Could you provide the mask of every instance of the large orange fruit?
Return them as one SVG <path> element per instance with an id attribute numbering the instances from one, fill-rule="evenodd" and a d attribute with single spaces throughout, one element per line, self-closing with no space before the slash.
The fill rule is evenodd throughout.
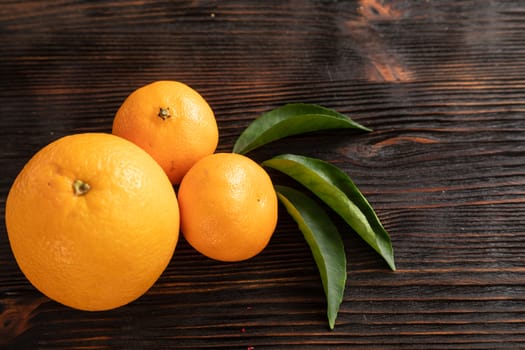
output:
<path id="1" fill-rule="evenodd" d="M 130 94 L 121 105 L 114 118 L 112 133 L 125 138 L 135 143 L 144 149 L 158 162 L 168 175 L 172 183 L 178 184 L 184 175 L 197 160 L 214 152 L 218 143 L 218 128 L 214 114 L 209 105 L 199 93 L 183 83 L 174 81 L 157 81 L 139 88 Z"/>
<path id="2" fill-rule="evenodd" d="M 48 297 L 68 306 L 84 310 L 106 310 L 129 303 L 145 293 L 161 275 L 171 258 L 177 242 L 179 231 L 179 212 L 175 192 L 165 173 L 150 155 L 131 142 L 110 134 L 87 133 L 64 137 L 47 145 L 33 156 L 15 179 L 7 198 L 5 218 L 9 241 L 19 267 L 31 283 Z"/>
<path id="3" fill-rule="evenodd" d="M 262 251 L 267 245 L 275 229 L 277 221 L 277 197 L 270 178 L 263 168 L 252 160 L 242 155 L 230 153 L 217 153 L 205 157 L 198 161 L 188 172 L 181 182 L 178 194 L 181 217 L 181 228 L 185 238 L 196 250 L 208 257 L 222 261 L 240 261 L 253 257 Z"/>

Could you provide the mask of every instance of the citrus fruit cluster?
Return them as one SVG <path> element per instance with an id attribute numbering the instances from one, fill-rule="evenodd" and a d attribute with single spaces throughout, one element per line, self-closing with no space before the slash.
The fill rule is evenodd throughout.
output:
<path id="1" fill-rule="evenodd" d="M 311 250 L 319 271 L 326 297 L 328 324 L 333 329 L 345 289 L 347 261 L 339 231 L 318 201 L 322 202 L 336 214 L 395 270 L 394 255 L 390 237 L 369 203 L 346 173 L 325 161 L 300 155 L 281 154 L 258 164 L 244 154 L 273 141 L 292 135 L 331 129 L 372 130 L 335 111 L 318 105 L 293 103 L 269 111 L 253 121 L 238 137 L 231 153 L 215 153 L 220 135 L 213 110 L 199 93 L 183 83 L 174 81 L 157 81 L 134 90 L 123 102 L 113 118 L 112 133 L 86 133 L 66 136 L 44 147 L 31 158 L 14 181 L 6 202 L 6 226 L 13 253 L 22 271 L 33 285 L 49 297 L 65 305 L 84 310 L 107 310 L 127 304 L 145 293 L 158 279 L 171 260 L 181 231 L 189 245 L 207 257 L 226 262 L 242 261 L 258 255 L 268 244 L 277 224 L 278 200 L 296 222 Z M 301 190 L 273 183 L 263 166 L 283 173 L 302 185 Z"/>
<path id="2" fill-rule="evenodd" d="M 233 153 L 214 153 L 218 143 L 218 128 L 213 111 L 201 95 L 185 84 L 174 81 L 158 81 L 139 88 L 128 96 L 117 111 L 113 121 L 112 133 L 88 133 L 65 136 L 44 147 L 29 160 L 14 181 L 6 200 L 5 221 L 11 248 L 21 270 L 33 285 L 50 298 L 70 307 L 85 310 L 107 310 L 127 304 L 145 293 L 158 279 L 172 258 L 179 236 L 179 228 L 194 248 L 208 257 L 223 261 L 238 261 L 250 258 L 262 251 L 269 241 L 277 223 L 277 196 L 270 178 L 262 167 L 245 156 Z M 179 185 L 178 199 L 173 185 Z"/>

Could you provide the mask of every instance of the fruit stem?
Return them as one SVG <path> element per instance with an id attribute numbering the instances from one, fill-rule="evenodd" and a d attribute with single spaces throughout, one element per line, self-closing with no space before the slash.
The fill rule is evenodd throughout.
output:
<path id="1" fill-rule="evenodd" d="M 161 119 L 165 120 L 170 117 L 169 107 L 163 108 L 164 107 L 160 107 L 160 109 L 158 115 Z"/>
<path id="2" fill-rule="evenodd" d="M 90 185 L 87 183 L 81 180 L 75 179 L 72 185 L 74 194 L 74 195 L 79 196 L 85 195 L 90 189 Z"/>

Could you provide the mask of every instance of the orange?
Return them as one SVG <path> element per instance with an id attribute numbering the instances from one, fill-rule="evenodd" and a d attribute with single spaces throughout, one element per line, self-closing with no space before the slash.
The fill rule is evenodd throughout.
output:
<path id="1" fill-rule="evenodd" d="M 216 260 L 234 262 L 248 259 L 260 253 L 267 245 L 275 229 L 277 221 L 277 197 L 270 178 L 263 168 L 249 158 L 242 155 L 230 153 L 217 153 L 205 157 L 198 161 L 188 172 L 181 182 L 178 194 L 181 217 L 181 229 L 186 240 L 198 251 L 208 257 Z"/>
<path id="2" fill-rule="evenodd" d="M 214 114 L 209 105 L 199 93 L 183 83 L 174 81 L 157 81 L 139 88 L 130 94 L 121 105 L 116 114 L 113 123 L 112 133 L 125 138 L 135 143 L 148 152 L 162 167 L 173 184 L 178 184 L 184 175 L 197 160 L 214 152 L 218 144 L 218 128 Z"/>
<path id="3" fill-rule="evenodd" d="M 27 163 L 16 178 L 8 194 L 5 217 L 9 241 L 18 265 L 29 281 L 38 289 L 50 298 L 70 307 L 85 310 L 102 310 L 111 309 L 131 302 L 146 292 L 162 274 L 173 254 L 179 235 L 179 215 L 177 199 L 173 187 L 162 169 L 147 153 L 129 141 L 110 134 L 88 133 L 67 136 L 53 142 L 38 151 Z"/>

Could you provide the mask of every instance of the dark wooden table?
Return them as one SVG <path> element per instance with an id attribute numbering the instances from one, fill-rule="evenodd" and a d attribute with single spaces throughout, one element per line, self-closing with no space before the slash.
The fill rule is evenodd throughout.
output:
<path id="1" fill-rule="evenodd" d="M 0 1 L 0 213 L 3 218 L 7 190 L 25 162 L 42 146 L 64 135 L 88 131 L 110 132 L 112 119 L 120 103 L 134 89 L 153 80 L 167 79 L 184 81 L 202 93 L 216 113 L 220 131 L 219 151 L 229 152 L 241 131 L 263 112 L 290 102 L 316 103 L 338 110 L 374 130 L 370 133 L 330 132 L 293 137 L 267 146 L 251 155 L 257 160 L 285 151 L 323 158 L 346 171 L 371 202 L 392 238 L 398 270 L 392 273 L 376 254 L 336 220 L 343 234 L 349 260 L 347 288 L 335 330 L 330 331 L 326 323 L 324 295 L 314 261 L 300 231 L 282 209 L 277 229 L 267 249 L 254 259 L 234 264 L 219 263 L 200 256 L 182 239 L 167 270 L 147 294 L 132 304 L 112 311 L 91 313 L 72 310 L 45 298 L 29 284 L 16 265 L 10 249 L 4 224 L 0 225 L 0 347 L 12 349 L 525 349 L 525 3 L 517 1 L 163 1 Z"/>

